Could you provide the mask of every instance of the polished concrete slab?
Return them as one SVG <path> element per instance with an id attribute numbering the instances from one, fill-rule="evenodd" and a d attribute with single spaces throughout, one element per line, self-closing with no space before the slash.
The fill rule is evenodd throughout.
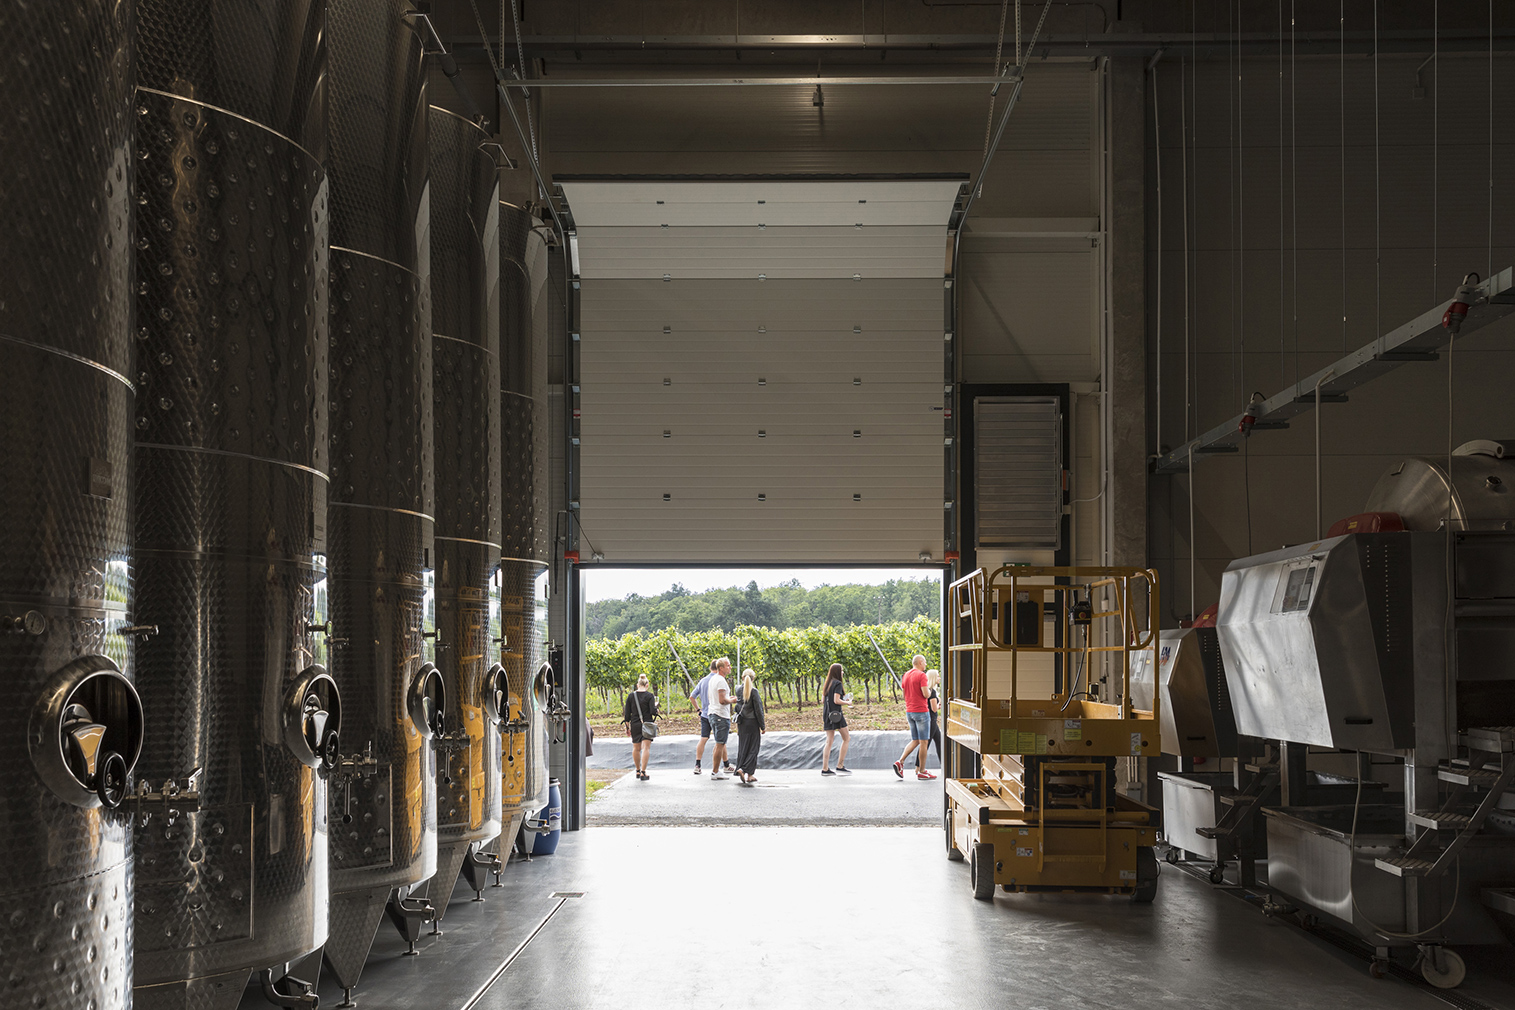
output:
<path id="1" fill-rule="evenodd" d="M 801 771 L 759 769 L 756 784 L 748 788 L 734 779 L 712 780 L 708 773 L 697 777 L 686 767 L 665 770 L 652 767 L 647 782 L 628 774 L 595 794 L 586 807 L 589 825 L 695 825 L 718 826 L 747 825 L 917 825 L 941 823 L 943 808 L 942 780 L 918 781 L 911 771 L 903 781 L 891 770 L 855 771 L 851 776 L 821 776 L 817 767 Z"/>
<path id="2" fill-rule="evenodd" d="M 999 895 L 991 904 L 972 900 L 965 866 L 945 860 L 940 830 L 931 828 L 758 826 L 722 829 L 663 827 L 595 827 L 565 836 L 557 854 L 508 867 L 504 887 L 486 891 L 483 905 L 457 891 L 441 938 L 423 939 L 421 956 L 409 958 L 385 926 L 356 998 L 366 1010 L 497 1010 L 533 1006 L 560 1008 L 621 1007 L 918 1007 L 1113 1010 L 1178 1007 L 1205 1010 L 1301 1007 L 1347 1010 L 1435 1010 L 1448 1004 L 1404 981 L 1370 979 L 1363 963 L 1187 874 L 1165 866 L 1157 902 L 1147 907 L 1101 896 Z M 322 1006 L 333 1006 L 341 993 L 323 983 Z"/>

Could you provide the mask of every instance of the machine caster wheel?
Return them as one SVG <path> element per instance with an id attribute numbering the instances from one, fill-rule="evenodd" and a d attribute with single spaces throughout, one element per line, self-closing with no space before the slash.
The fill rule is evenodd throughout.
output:
<path id="1" fill-rule="evenodd" d="M 1386 960 L 1375 958 L 1370 962 L 1368 969 L 1370 976 L 1376 979 L 1381 979 L 1387 976 L 1389 964 Z"/>
<path id="2" fill-rule="evenodd" d="M 1443 947 L 1429 946 L 1422 949 L 1419 965 L 1420 971 L 1424 979 L 1433 986 L 1440 989 L 1452 989 L 1458 987 L 1464 980 L 1466 973 L 1465 962 L 1457 953 Z"/>
<path id="3" fill-rule="evenodd" d="M 1181 850 L 1170 847 L 1165 854 L 1166 861 L 1171 865 L 1177 865 L 1181 860 Z"/>
<path id="4" fill-rule="evenodd" d="M 1218 863 L 1209 870 L 1208 876 L 1211 883 L 1218 885 L 1225 883 L 1225 869 L 1224 865 Z"/>
<path id="5" fill-rule="evenodd" d="M 992 843 L 978 843 L 973 848 L 970 863 L 970 877 L 975 899 L 987 901 L 992 900 L 994 893 L 994 847 Z"/>
<path id="6" fill-rule="evenodd" d="M 946 841 L 947 857 L 949 861 L 958 862 L 964 861 L 965 855 L 955 846 L 951 814 L 944 814 L 944 829 Z"/>

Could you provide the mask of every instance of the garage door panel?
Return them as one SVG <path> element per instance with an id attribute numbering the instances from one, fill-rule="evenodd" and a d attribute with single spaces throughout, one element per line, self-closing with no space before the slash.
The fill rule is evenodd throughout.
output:
<path id="1" fill-rule="evenodd" d="M 939 273 L 946 254 L 941 228 L 866 227 L 850 225 L 843 227 L 602 228 L 579 228 L 581 275 L 585 280 L 603 277 L 628 278 L 757 278 L 787 278 L 916 277 L 934 267 Z"/>
<path id="2" fill-rule="evenodd" d="M 725 321 L 764 322 L 773 330 L 848 330 L 867 319 L 870 327 L 887 328 L 908 322 L 907 329 L 941 331 L 943 283 L 938 272 L 937 278 L 866 279 L 838 284 L 836 280 L 781 278 L 760 281 L 755 278 L 660 281 L 649 279 L 602 278 L 595 281 L 593 297 L 581 300 L 580 319 L 585 328 L 627 329 L 643 319 L 647 330 L 696 326 L 707 320 L 718 322 L 709 329 L 730 329 Z"/>
<path id="3" fill-rule="evenodd" d="M 710 195 L 701 209 L 694 193 L 678 217 L 644 224 L 670 207 L 654 203 L 623 212 L 610 192 L 593 195 L 577 182 L 579 197 L 569 196 L 579 227 L 582 286 L 580 296 L 580 511 L 585 530 L 608 560 L 665 561 L 915 562 L 922 550 L 939 557 L 942 543 L 944 226 L 957 186 L 948 186 L 930 226 L 894 226 L 923 212 L 917 206 L 896 206 L 893 225 L 858 215 L 862 227 L 830 227 L 848 221 L 841 204 L 804 218 L 807 207 L 785 205 L 781 190 L 765 187 L 764 205 Z M 766 220 L 829 222 L 812 227 L 753 227 L 752 212 Z M 901 274 L 895 279 L 850 278 L 865 263 Z"/>

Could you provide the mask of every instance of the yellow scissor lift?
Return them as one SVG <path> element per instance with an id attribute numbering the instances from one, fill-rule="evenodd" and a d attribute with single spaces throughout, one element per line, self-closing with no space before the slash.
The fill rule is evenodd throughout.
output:
<path id="1" fill-rule="evenodd" d="M 973 572 L 950 586 L 949 675 L 944 680 L 948 741 L 945 776 L 947 849 L 952 860 L 970 859 L 975 897 L 990 900 L 998 883 L 1007 891 L 1084 891 L 1127 894 L 1140 903 L 1155 898 L 1158 869 L 1152 848 L 1159 826 L 1158 812 L 1117 792 L 1114 767 L 1120 758 L 1157 756 L 1161 747 L 1156 710 L 1132 709 L 1129 675 L 1134 652 L 1155 651 L 1158 638 L 1158 585 L 1155 571 L 1135 568 L 1010 566 Z M 1051 664 L 1061 666 L 1061 684 L 1046 697 L 1022 697 L 1038 666 L 1045 685 Z M 1115 701 L 1097 701 L 1090 682 L 1101 676 Z M 961 747 L 977 755 L 978 777 L 973 777 L 972 759 Z"/>

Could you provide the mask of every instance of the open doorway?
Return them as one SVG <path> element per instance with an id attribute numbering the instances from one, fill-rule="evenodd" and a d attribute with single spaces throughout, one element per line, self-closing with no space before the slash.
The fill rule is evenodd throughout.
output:
<path id="1" fill-rule="evenodd" d="M 586 824 L 813 823 L 934 824 L 941 810 L 936 772 L 940 756 L 930 752 L 920 781 L 910 757 L 907 790 L 893 767 L 912 735 L 903 684 L 917 654 L 930 671 L 941 668 L 941 566 L 846 568 L 820 567 L 597 567 L 581 569 L 584 641 L 584 712 L 593 738 L 585 769 Z M 755 692 L 763 715 L 753 781 L 740 771 L 741 732 L 754 730 L 752 720 L 734 719 L 725 752 L 734 767 L 723 776 L 715 747 L 721 729 L 691 696 L 722 657 L 730 662 L 729 696 L 748 706 Z M 831 664 L 841 663 L 847 755 L 842 759 L 843 727 L 834 727 L 827 750 L 825 689 Z M 639 760 L 630 735 L 642 716 L 655 720 L 658 733 Z M 646 694 L 633 695 L 642 676 Z"/>

